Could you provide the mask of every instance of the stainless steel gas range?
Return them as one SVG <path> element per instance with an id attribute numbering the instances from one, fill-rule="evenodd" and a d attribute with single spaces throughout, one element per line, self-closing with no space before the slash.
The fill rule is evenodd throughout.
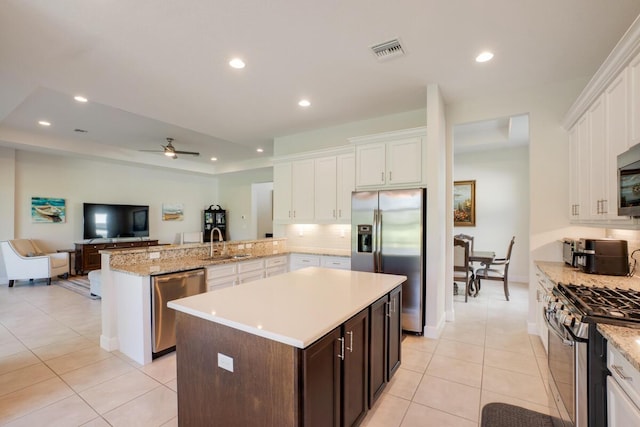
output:
<path id="1" fill-rule="evenodd" d="M 640 327 L 640 291 L 625 289 L 616 289 L 559 283 L 546 297 L 545 317 L 549 330 L 548 357 L 549 375 L 549 384 L 553 398 L 560 414 L 559 425 L 581 427 L 606 426 L 606 377 L 610 374 L 606 367 L 606 341 L 597 330 L 597 323 L 604 323 L 632 327 Z"/>

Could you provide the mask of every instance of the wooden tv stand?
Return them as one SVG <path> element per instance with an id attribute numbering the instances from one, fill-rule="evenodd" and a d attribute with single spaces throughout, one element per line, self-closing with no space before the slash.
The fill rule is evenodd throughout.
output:
<path id="1" fill-rule="evenodd" d="M 101 268 L 101 256 L 99 251 L 109 249 L 125 249 L 137 247 L 141 247 L 154 246 L 158 245 L 158 240 L 145 240 L 141 241 L 129 241 L 113 242 L 91 243 L 76 243 L 75 246 L 76 253 L 75 264 L 76 274 L 82 275 L 89 271 L 96 270 Z"/>

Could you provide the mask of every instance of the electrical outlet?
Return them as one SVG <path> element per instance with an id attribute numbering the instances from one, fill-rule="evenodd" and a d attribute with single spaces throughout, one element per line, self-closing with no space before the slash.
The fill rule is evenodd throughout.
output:
<path id="1" fill-rule="evenodd" d="M 239 244 L 237 248 L 239 250 L 243 250 L 245 247 L 245 245 L 243 244 Z"/>
<path id="2" fill-rule="evenodd" d="M 152 259 L 159 259 L 160 257 L 160 253 L 158 252 L 150 252 L 149 254 L 149 258 Z"/>
<path id="3" fill-rule="evenodd" d="M 252 245 L 251 243 L 247 243 L 246 246 L 247 249 L 249 249 L 253 246 Z"/>
<path id="4" fill-rule="evenodd" d="M 233 363 L 233 358 L 230 357 L 221 353 L 218 353 L 218 367 L 219 367 L 226 370 L 230 372 L 234 372 Z"/>

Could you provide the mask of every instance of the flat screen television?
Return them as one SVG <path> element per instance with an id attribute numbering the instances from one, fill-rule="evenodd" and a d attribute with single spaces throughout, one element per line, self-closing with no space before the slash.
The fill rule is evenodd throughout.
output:
<path id="1" fill-rule="evenodd" d="M 149 237 L 149 206 L 137 205 L 103 204 L 83 203 L 83 212 L 84 228 L 83 235 L 83 239 L 110 238 Z"/>

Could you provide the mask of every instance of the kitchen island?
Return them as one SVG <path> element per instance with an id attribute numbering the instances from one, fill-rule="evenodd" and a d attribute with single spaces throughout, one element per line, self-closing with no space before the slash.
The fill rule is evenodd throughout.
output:
<path id="1" fill-rule="evenodd" d="M 400 292 L 405 276 L 328 269 L 312 267 L 261 280 L 245 285 L 171 301 L 168 306 L 178 311 L 176 321 L 177 354 L 178 408 L 181 427 L 217 424 L 228 426 L 264 425 L 269 426 L 306 426 L 357 425 L 365 415 L 377 383 L 370 382 L 371 373 L 383 364 L 379 355 L 397 354 L 396 369 L 399 362 L 401 303 Z M 396 318 L 394 326 L 376 321 L 377 313 L 382 313 L 382 318 Z M 378 337 L 387 337 L 383 344 Z M 379 312 L 374 307 L 386 307 Z M 390 357 L 385 360 L 389 368 Z"/>

